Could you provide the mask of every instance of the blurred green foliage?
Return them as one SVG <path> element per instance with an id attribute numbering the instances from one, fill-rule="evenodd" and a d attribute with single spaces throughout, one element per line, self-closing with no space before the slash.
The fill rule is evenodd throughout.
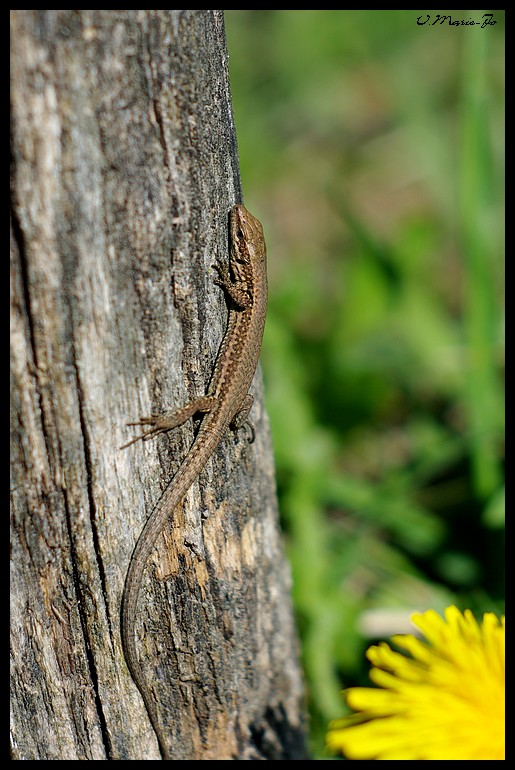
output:
<path id="1" fill-rule="evenodd" d="M 294 595 L 310 711 L 313 758 L 325 759 L 324 736 L 328 721 L 345 713 L 341 688 L 368 682 L 364 649 L 375 640 L 405 630 L 410 611 L 456 605 L 476 611 L 503 611 L 503 316 L 504 12 L 492 12 L 495 26 L 417 25 L 417 17 L 435 11 L 226 10 L 231 83 L 246 205 L 264 222 L 269 254 L 270 301 L 262 361 L 276 457 L 280 509 L 294 580 Z M 482 19 L 483 11 L 454 11 L 453 19 Z"/>

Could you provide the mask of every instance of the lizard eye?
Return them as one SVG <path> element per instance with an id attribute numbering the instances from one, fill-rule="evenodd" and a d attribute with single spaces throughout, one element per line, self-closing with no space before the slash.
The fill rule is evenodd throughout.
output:
<path id="1" fill-rule="evenodd" d="M 240 229 L 242 228 L 238 228 L 236 231 L 236 236 L 238 239 L 239 240 L 243 239 L 244 235 L 242 230 Z"/>

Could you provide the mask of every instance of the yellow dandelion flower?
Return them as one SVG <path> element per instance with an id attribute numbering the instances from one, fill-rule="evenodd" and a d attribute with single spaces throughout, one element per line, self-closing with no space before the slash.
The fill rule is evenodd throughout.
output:
<path id="1" fill-rule="evenodd" d="M 445 620 L 432 610 L 411 616 L 412 621 L 425 636 L 427 643 L 410 634 L 393 636 L 392 641 L 411 656 L 394 651 L 385 643 L 370 647 L 366 655 L 373 665 L 369 676 L 378 688 L 354 687 L 345 692 L 347 704 L 358 713 L 331 723 L 327 738 L 327 746 L 351 760 L 375 759 L 384 760 L 487 760 L 504 759 L 504 617 L 500 620 L 492 613 L 486 613 L 479 625 L 469 609 L 462 613 L 453 605 L 445 610 Z"/>

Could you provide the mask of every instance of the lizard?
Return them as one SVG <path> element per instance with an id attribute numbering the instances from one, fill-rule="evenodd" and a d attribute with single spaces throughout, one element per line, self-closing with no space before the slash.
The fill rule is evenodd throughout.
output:
<path id="1" fill-rule="evenodd" d="M 143 432 L 124 445 L 122 450 L 140 440 L 147 440 L 181 425 L 194 415 L 200 413 L 204 415 L 193 444 L 145 524 L 134 548 L 126 575 L 121 604 L 121 634 L 123 651 L 129 671 L 141 695 L 157 738 L 162 756 L 169 759 L 166 742 L 160 730 L 154 701 L 145 680 L 136 649 L 135 626 L 139 593 L 148 558 L 167 522 L 212 455 L 229 427 L 240 427 L 245 421 L 254 400 L 249 391 L 259 359 L 266 315 L 267 295 L 266 247 L 261 223 L 240 203 L 231 208 L 229 215 L 230 247 L 229 266 L 216 263 L 213 267 L 218 274 L 214 281 L 227 293 L 229 308 L 228 325 L 214 366 L 207 393 L 170 412 L 141 418 L 127 425 L 144 427 Z"/>

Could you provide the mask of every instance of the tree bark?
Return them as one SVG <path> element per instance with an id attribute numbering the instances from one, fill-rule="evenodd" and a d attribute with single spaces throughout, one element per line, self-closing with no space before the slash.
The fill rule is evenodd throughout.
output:
<path id="1" fill-rule="evenodd" d="M 205 392 L 225 328 L 227 309 L 222 290 L 213 283 L 212 263 L 228 258 L 228 208 L 241 198 L 222 11 L 147 11 L 28 10 L 11 13 L 12 66 L 11 344 L 12 578 L 12 758 L 54 760 L 161 759 L 143 701 L 126 668 L 120 641 L 120 602 L 128 561 L 143 525 L 192 443 L 195 423 L 122 451 L 118 448 L 135 434 L 126 421 L 171 409 Z M 289 576 L 280 543 L 271 446 L 259 372 L 252 388 L 256 400 L 250 416 L 256 439 L 246 430 L 227 436 L 178 510 L 150 560 L 138 602 L 138 650 L 174 759 L 303 759 L 302 690 L 289 595 Z"/>

